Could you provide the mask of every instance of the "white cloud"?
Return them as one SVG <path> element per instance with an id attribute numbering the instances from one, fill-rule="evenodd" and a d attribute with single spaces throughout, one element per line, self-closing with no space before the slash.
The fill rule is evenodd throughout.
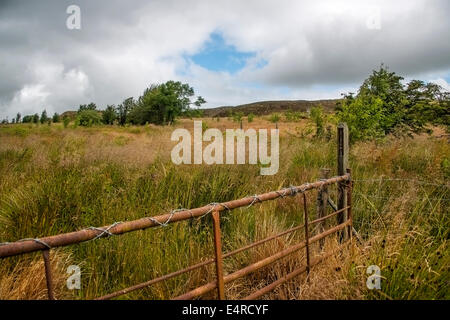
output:
<path id="1" fill-rule="evenodd" d="M 441 78 L 437 79 L 432 79 L 428 81 L 436 84 L 440 86 L 445 89 L 445 90 L 450 92 L 450 83 L 449 83 L 444 79 Z"/>
<path id="2" fill-rule="evenodd" d="M 0 4 L 0 117 L 13 116 L 17 112 L 39 112 L 45 107 L 52 111 L 63 111 L 91 101 L 101 106 L 120 103 L 124 98 L 140 95 L 148 84 L 174 79 L 189 82 L 208 102 L 209 107 L 268 99 L 313 99 L 339 97 L 339 93 L 355 89 L 368 74 L 382 62 L 386 63 L 391 69 L 406 77 L 427 76 L 422 80 L 446 78 L 450 69 L 450 43 L 441 38 L 450 31 L 450 3 L 446 1 L 403 0 L 394 2 L 385 0 L 363 2 L 354 0 L 292 1 L 149 1 L 138 0 L 127 2 L 112 0 L 108 2 L 80 0 L 82 30 L 67 30 L 65 24 L 67 3 L 48 1 Z M 233 75 L 205 70 L 184 58 L 201 50 L 211 33 L 221 31 L 226 42 L 243 52 L 256 52 L 256 57 L 241 71 Z M 369 29 L 366 23 L 380 12 L 380 29 Z M 260 61 L 268 62 L 262 68 Z"/>
<path id="3" fill-rule="evenodd" d="M 48 114 L 55 112 L 63 112 L 76 106 L 81 102 L 89 100 L 92 95 L 88 77 L 84 72 L 78 69 L 65 70 L 63 65 L 59 64 L 53 64 L 49 62 L 37 61 L 29 66 L 32 71 L 32 78 L 31 82 L 24 85 L 22 89 L 15 93 L 13 98 L 6 106 L 6 113 L 12 116 L 19 111 L 23 114 L 29 114 L 42 111 L 46 109 Z"/>

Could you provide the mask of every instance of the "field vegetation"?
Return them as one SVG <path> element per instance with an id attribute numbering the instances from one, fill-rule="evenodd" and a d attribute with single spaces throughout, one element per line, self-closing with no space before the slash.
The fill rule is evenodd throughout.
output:
<path id="1" fill-rule="evenodd" d="M 193 128 L 192 119 L 182 119 L 173 126 L 101 126 L 64 128 L 63 124 L 26 124 L 1 126 L 0 134 L 0 240 L 7 241 L 50 235 L 161 214 L 180 207 L 191 208 L 317 180 L 322 167 L 336 168 L 335 117 L 327 113 L 324 126 L 332 126 L 331 137 L 317 137 L 314 121 L 309 118 L 291 122 L 284 120 L 277 124 L 281 132 L 279 172 L 273 176 L 259 176 L 259 167 L 250 165 L 174 166 L 170 160 L 170 151 L 175 142 L 170 142 L 170 134 L 175 127 Z M 361 243 L 355 241 L 354 247 L 314 268 L 309 284 L 304 277 L 299 277 L 265 297 L 273 299 L 358 299 L 449 299 L 449 206 L 450 147 L 442 129 L 433 126 L 433 133 L 401 137 L 389 135 L 382 140 L 359 142 L 352 145 L 350 163 L 355 181 L 354 198 L 355 227 L 362 238 Z M 52 251 L 58 298 L 83 299 L 96 297 L 182 268 L 213 255 L 210 217 L 93 241 Z M 224 251 L 228 251 L 301 223 L 303 214 L 300 198 L 288 198 L 226 213 L 223 217 Z M 29 254 L 24 256 L 4 259 L 0 267 L 0 295 L 2 299 L 27 298 L 47 298 L 41 255 Z M 145 299 L 167 299 L 215 278 L 212 266 L 127 295 L 122 298 Z M 302 253 L 226 286 L 228 298 L 239 298 L 272 281 L 301 264 Z M 226 260 L 225 271 L 230 272 L 276 252 L 303 238 L 303 233 L 299 232 Z M 82 270 L 82 290 L 69 291 L 65 286 L 67 265 L 78 264 Z M 373 264 L 380 266 L 383 278 L 381 291 L 366 289 L 366 267 Z M 208 127 L 238 128 L 240 124 L 232 120 L 201 118 Z M 274 128 L 270 116 L 256 118 L 250 123 L 245 122 L 245 128 Z M 315 192 L 308 194 L 310 217 L 315 215 Z M 331 239 L 326 245 L 332 247 L 338 245 Z"/>
<path id="2" fill-rule="evenodd" d="M 194 97 L 193 88 L 174 81 L 148 87 L 138 99 L 128 98 L 116 107 L 111 105 L 101 112 L 94 103 L 79 106 L 78 111 L 49 117 L 45 110 L 40 114 L 17 116 L 11 124 L 4 120 L 0 128 L 0 242 L 35 238 L 158 215 L 179 208 L 194 208 L 214 202 L 221 202 L 319 180 L 321 168 L 330 168 L 332 176 L 336 174 L 336 125 L 343 120 L 349 125 L 351 140 L 349 163 L 354 181 L 353 206 L 354 226 L 358 234 L 352 245 L 314 268 L 308 282 L 305 276 L 300 276 L 263 297 L 270 299 L 450 299 L 448 284 L 450 280 L 449 219 L 450 194 L 449 97 L 441 88 L 415 80 L 403 85 L 401 78 L 381 65 L 363 84 L 356 94 L 348 93 L 337 105 L 336 113 L 318 105 L 306 110 L 290 109 L 256 113 L 253 105 L 249 110 L 223 110 L 207 118 L 202 110 L 190 106 L 199 106 L 205 102 L 202 97 Z M 213 256 L 211 216 L 201 218 L 52 250 L 52 267 L 55 272 L 56 298 L 91 299 L 180 269 Z M 193 129 L 193 121 L 202 121 L 204 128 L 279 129 L 280 133 L 279 172 L 272 176 L 261 176 L 259 165 L 174 165 L 169 157 L 175 142 L 170 139 L 175 128 Z M 222 213 L 223 249 L 227 252 L 304 222 L 301 198 L 296 196 Z M 46 299 L 46 289 L 41 254 L 35 253 L 1 260 L 0 267 L 0 299 Z M 304 253 L 300 252 L 226 286 L 227 298 L 239 299 L 275 280 L 304 263 Z M 168 299 L 216 278 L 211 265 L 153 286 L 127 294 L 121 299 Z M 225 272 L 232 272 L 304 239 L 303 232 L 296 232 L 226 259 Z M 66 285 L 68 265 L 79 265 L 82 271 L 80 290 L 68 290 Z M 380 266 L 382 279 L 381 290 L 368 290 L 366 268 L 371 265 Z M 311 220 L 315 217 L 317 193 L 308 192 L 308 206 Z M 326 243 L 326 250 L 339 246 L 332 236 Z M 313 256 L 320 253 L 319 247 L 312 247 Z M 336 201 L 336 189 L 332 188 L 331 197 Z"/>

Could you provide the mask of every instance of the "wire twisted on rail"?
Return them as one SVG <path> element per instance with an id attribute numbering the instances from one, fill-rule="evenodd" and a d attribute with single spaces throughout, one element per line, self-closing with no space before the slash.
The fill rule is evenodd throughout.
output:
<path id="1" fill-rule="evenodd" d="M 81 230 L 93 230 L 99 232 L 95 237 L 90 240 L 95 240 L 104 237 L 114 236 L 115 234 L 111 232 L 111 229 L 124 222 L 115 222 L 105 228 L 100 228 L 92 226 Z M 311 183 L 306 183 L 303 188 L 298 188 L 292 185 L 288 187 L 283 188 L 282 191 L 274 191 L 282 198 L 289 196 L 294 196 L 299 193 L 304 193 L 309 187 Z M 192 209 L 180 208 L 171 211 L 165 222 L 161 222 L 156 219 L 152 217 L 145 217 L 150 221 L 161 227 L 166 227 L 171 221 L 176 213 L 182 211 L 188 211 L 193 219 L 195 218 L 191 210 Z M 200 216 L 196 218 L 197 220 L 202 218 L 212 212 L 219 206 L 225 209 L 229 211 L 233 210 L 224 203 L 212 202 L 208 205 L 210 206 L 209 210 Z M 53 248 L 49 244 L 42 240 L 37 238 L 25 238 L 16 241 L 16 242 L 33 241 L 42 245 L 49 249 Z M 264 202 L 257 194 L 250 196 L 253 198 L 251 203 L 246 207 L 248 208 L 252 206 L 256 203 Z M 0 242 L 0 246 L 2 246 L 12 243 L 10 242 Z"/>
<path id="2" fill-rule="evenodd" d="M 51 249 L 51 246 L 49 244 L 42 240 L 38 238 L 25 238 L 15 241 L 18 242 L 33 241 L 40 244 L 48 248 L 49 249 Z M 0 242 L 0 246 L 8 245 L 9 244 L 13 242 L 2 242 L 1 244 Z"/>
<path id="3" fill-rule="evenodd" d="M 92 226 L 84 230 L 95 230 L 100 232 L 96 237 L 91 240 L 95 240 L 104 236 L 104 235 L 108 236 L 112 236 L 116 234 L 111 233 L 110 230 L 114 227 L 122 223 L 123 222 L 115 222 L 112 224 L 105 229 L 94 227 L 92 227 Z"/>

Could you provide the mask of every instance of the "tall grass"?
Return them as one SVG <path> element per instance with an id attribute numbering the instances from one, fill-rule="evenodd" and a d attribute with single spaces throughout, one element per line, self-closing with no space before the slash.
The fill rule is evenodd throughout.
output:
<path id="1" fill-rule="evenodd" d="M 169 162 L 171 129 L 155 127 L 133 128 L 76 128 L 12 126 L 0 128 L 0 241 L 12 241 L 24 238 L 50 235 L 156 215 L 179 207 L 192 208 L 215 202 L 225 201 L 318 179 L 321 167 L 335 168 L 336 142 L 297 137 L 294 133 L 282 135 L 280 153 L 280 170 L 275 176 L 259 176 L 259 167 L 250 165 L 194 166 L 176 166 Z M 448 241 L 450 228 L 448 211 L 449 197 L 445 163 L 450 160 L 450 147 L 445 140 L 420 136 L 401 139 L 389 138 L 382 142 L 360 143 L 352 147 L 350 162 L 355 180 L 354 197 L 354 224 L 363 239 L 353 250 L 331 259 L 311 273 L 312 280 L 308 284 L 302 276 L 266 296 L 273 299 L 288 298 L 448 299 L 449 261 Z M 55 264 L 57 295 L 63 298 L 84 299 L 100 296 L 188 266 L 213 254 L 210 216 L 200 219 L 93 241 L 52 251 Z M 222 222 L 224 251 L 229 251 L 303 222 L 303 215 L 299 198 L 290 198 L 223 213 Z M 4 259 L 0 266 L 0 298 L 44 298 L 39 255 L 31 254 L 26 256 Z M 121 297 L 129 299 L 167 299 L 215 278 L 213 265 Z M 298 259 L 289 258 L 227 286 L 228 297 L 240 298 L 302 264 Z M 284 248 L 304 237 L 298 232 L 225 260 L 225 272 L 231 272 Z M 82 268 L 82 290 L 69 291 L 65 288 L 66 266 L 76 264 Z M 382 269 L 382 291 L 370 291 L 365 286 L 367 265 L 376 264 Z M 311 219 L 315 213 L 315 193 L 308 193 L 308 200 Z M 404 180 L 376 180 L 384 177 Z M 336 245 L 331 239 L 326 245 L 332 247 Z M 254 126 L 263 126 L 257 120 Z"/>

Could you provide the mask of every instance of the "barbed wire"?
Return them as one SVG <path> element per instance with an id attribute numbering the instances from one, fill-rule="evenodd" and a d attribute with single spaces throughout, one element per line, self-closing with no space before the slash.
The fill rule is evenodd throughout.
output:
<path id="1" fill-rule="evenodd" d="M 49 249 L 51 249 L 51 246 L 49 244 L 42 240 L 38 238 L 23 238 L 25 239 L 21 239 L 14 242 L 16 242 L 33 241 L 42 245 L 48 248 Z M 1 242 L 0 245 L 1 246 L 7 245 L 13 242 Z"/>
<path id="2" fill-rule="evenodd" d="M 104 237 L 108 237 L 117 235 L 109 231 L 114 227 L 124 222 L 120 221 L 119 222 L 115 222 L 105 228 L 94 227 L 92 226 L 80 230 L 93 230 L 99 232 L 95 237 L 89 240 L 90 241 L 98 239 Z M 282 191 L 274 191 L 282 198 L 289 196 L 294 196 L 299 193 L 304 193 L 308 188 L 309 190 L 310 183 L 305 183 L 303 188 L 298 188 L 292 185 L 288 187 L 283 188 Z M 159 227 L 166 227 L 171 221 L 174 215 L 178 212 L 184 211 L 188 211 L 191 216 L 191 220 L 195 218 L 193 214 L 191 209 L 181 208 L 177 209 L 171 210 L 169 215 L 165 222 L 161 222 L 153 217 L 144 217 L 157 225 Z M 198 220 L 209 214 L 215 210 L 217 206 L 221 206 L 230 212 L 232 209 L 228 207 L 225 203 L 213 202 L 209 204 L 210 208 L 207 212 L 196 218 Z M 34 241 L 50 249 L 52 248 L 49 244 L 38 238 L 23 238 L 14 242 Z M 252 206 L 256 203 L 263 202 L 259 196 L 255 194 L 256 195 L 251 196 L 254 200 L 246 207 L 248 208 Z M 13 242 L 0 242 L 0 246 L 4 246 Z M 325 184 L 325 182 L 321 185 Z"/>
<path id="3" fill-rule="evenodd" d="M 102 237 L 106 234 L 108 236 L 113 236 L 114 234 L 110 232 L 110 229 L 122 223 L 123 222 L 115 222 L 112 224 L 104 229 L 96 227 L 92 227 L 92 226 L 85 229 L 86 230 L 95 230 L 101 232 L 94 238 L 90 240 L 95 240 Z"/>
<path id="4" fill-rule="evenodd" d="M 363 195 L 364 197 L 375 198 L 379 199 L 390 200 L 394 198 L 395 197 L 386 197 L 371 195 L 364 194 L 359 192 L 354 192 L 357 194 Z M 450 201 L 450 198 L 438 198 L 432 197 L 434 198 L 427 197 L 422 198 L 425 200 L 446 201 Z"/>
<path id="5" fill-rule="evenodd" d="M 376 179 L 352 179 L 352 181 L 357 182 L 378 182 L 391 181 L 406 182 L 404 181 L 414 182 L 425 185 L 430 185 L 449 188 L 450 184 L 439 184 L 415 179 L 397 178 L 380 178 Z"/>

